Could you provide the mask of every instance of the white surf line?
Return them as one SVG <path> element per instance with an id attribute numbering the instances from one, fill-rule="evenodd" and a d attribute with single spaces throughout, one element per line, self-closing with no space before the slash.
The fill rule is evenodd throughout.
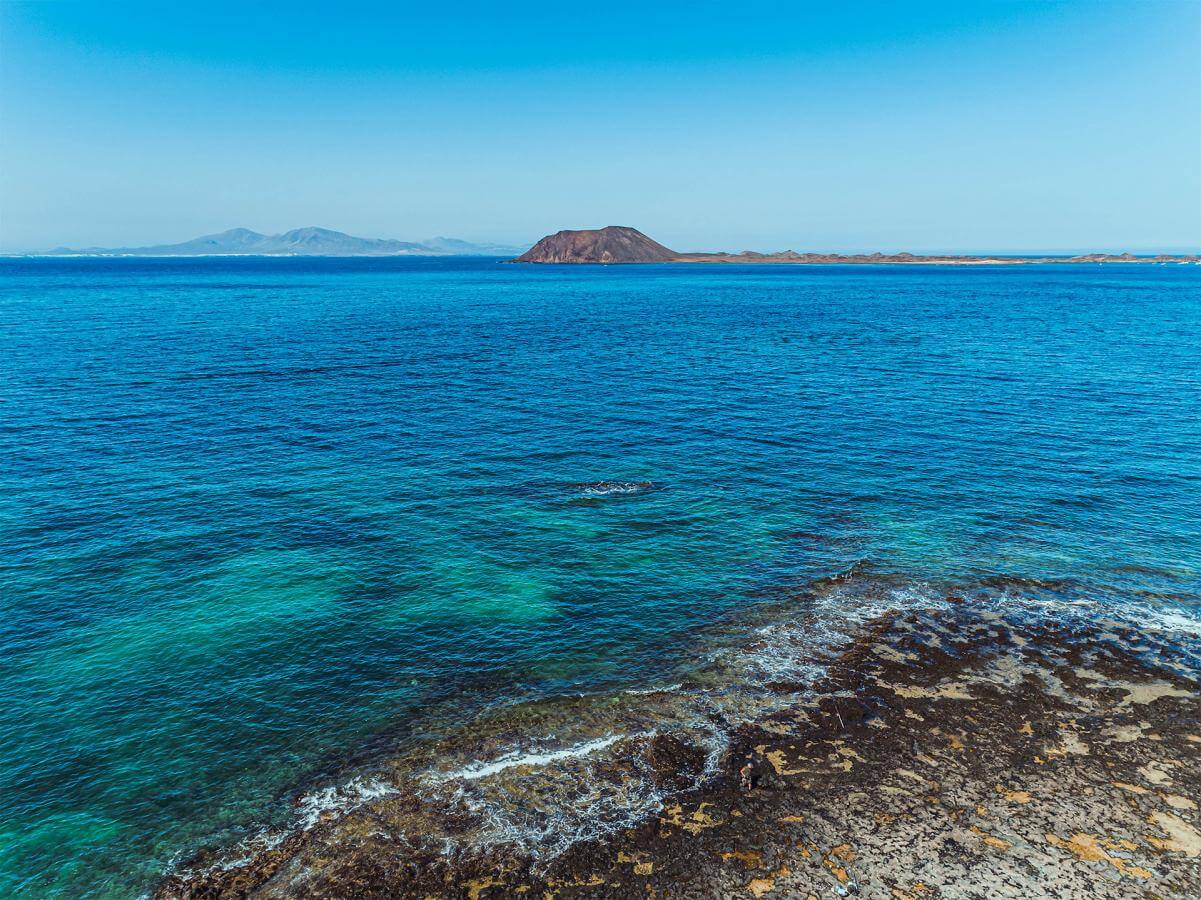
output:
<path id="1" fill-rule="evenodd" d="M 225 849 L 217 860 L 195 872 L 183 871 L 184 881 L 191 881 L 196 875 L 221 871 L 226 872 L 246 866 L 256 860 L 261 854 L 272 850 L 293 834 L 308 831 L 320 823 L 326 812 L 341 816 L 351 812 L 376 799 L 401 793 L 397 787 L 376 777 L 357 776 L 342 785 L 330 785 L 307 793 L 296 798 L 293 826 L 274 829 L 264 829 L 242 839 Z M 182 852 L 163 869 L 165 873 L 173 872 Z M 146 900 L 147 894 L 138 899 Z"/>
<path id="2" fill-rule="evenodd" d="M 651 695 L 663 693 L 672 693 L 681 690 L 684 685 L 680 682 L 670 684 L 659 687 L 643 688 L 632 688 L 623 690 L 623 693 L 629 695 Z"/>
<path id="3" fill-rule="evenodd" d="M 615 734 L 558 750 L 541 753 L 522 753 L 515 751 L 490 762 L 473 764 L 440 776 L 440 781 L 463 780 L 477 780 L 491 776 L 510 768 L 521 766 L 539 767 L 565 759 L 590 755 L 628 738 L 643 736 L 635 735 Z"/>
<path id="4" fill-rule="evenodd" d="M 359 776 L 340 786 L 329 786 L 303 795 L 297 802 L 297 822 L 300 828 L 306 831 L 315 826 L 326 812 L 345 814 L 375 799 L 400 793 L 396 787 L 377 778 L 366 778 Z"/>
<path id="5" fill-rule="evenodd" d="M 1135 623 L 1142 627 L 1170 633 L 1182 633 L 1201 638 L 1201 618 L 1196 611 L 1183 607 L 1155 607 L 1138 604 L 1133 606 L 1128 610 L 1123 610 L 1128 616 L 1131 623 Z"/>

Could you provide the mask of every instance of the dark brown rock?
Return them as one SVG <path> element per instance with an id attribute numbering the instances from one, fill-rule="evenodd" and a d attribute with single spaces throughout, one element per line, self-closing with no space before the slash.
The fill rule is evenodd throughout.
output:
<path id="1" fill-rule="evenodd" d="M 653 770 L 656 783 L 682 789 L 695 783 L 702 773 L 705 765 L 705 753 L 702 749 L 671 734 L 659 734 L 651 740 L 647 754 Z"/>

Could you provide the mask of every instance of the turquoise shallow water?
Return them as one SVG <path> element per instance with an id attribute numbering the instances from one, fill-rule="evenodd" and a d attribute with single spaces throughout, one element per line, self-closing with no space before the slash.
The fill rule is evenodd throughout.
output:
<path id="1" fill-rule="evenodd" d="M 487 260 L 0 260 L 0 789 L 0 896 L 134 896 L 177 855 L 282 816 L 297 785 L 367 747 L 399 744 L 438 728 L 440 709 L 649 682 L 702 625 L 862 560 L 891 577 L 969 584 L 993 578 L 1054 580 L 1074 594 L 1191 620 L 1201 608 L 1201 268 L 1176 266 L 936 267 L 518 267 Z"/>

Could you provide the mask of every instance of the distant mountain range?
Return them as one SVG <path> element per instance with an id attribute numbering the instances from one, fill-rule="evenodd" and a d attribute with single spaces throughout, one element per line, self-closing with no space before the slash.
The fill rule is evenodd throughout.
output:
<path id="1" fill-rule="evenodd" d="M 31 255 L 138 256 L 202 256 L 206 255 L 369 257 L 399 256 L 445 256 L 468 255 L 511 256 L 521 252 L 524 248 L 492 244 L 477 244 L 453 238 L 438 237 L 418 242 L 356 237 L 337 231 L 316 227 L 305 227 L 274 235 L 265 235 L 241 227 L 179 243 L 127 248 L 88 248 L 80 249 L 58 248 Z"/>

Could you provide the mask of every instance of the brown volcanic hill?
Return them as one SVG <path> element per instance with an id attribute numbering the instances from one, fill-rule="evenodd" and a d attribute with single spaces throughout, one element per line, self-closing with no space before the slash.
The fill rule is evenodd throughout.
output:
<path id="1" fill-rule="evenodd" d="M 511 262 L 536 263 L 689 263 L 839 265 L 919 264 L 930 265 L 996 265 L 1072 263 L 1201 264 L 1201 259 L 1196 255 L 1135 256 L 1129 253 L 1117 255 L 1101 253 L 1067 257 L 1027 256 L 917 255 L 907 252 L 884 254 L 879 252 L 850 254 L 785 251 L 766 253 L 748 250 L 740 253 L 718 252 L 698 252 L 678 253 L 658 243 L 636 229 L 624 226 L 610 226 L 593 230 L 564 230 L 543 238 L 529 250 Z"/>
<path id="2" fill-rule="evenodd" d="M 529 250 L 513 261 L 531 263 L 628 263 L 669 262 L 677 259 L 680 255 L 651 239 L 636 229 L 624 226 L 609 226 L 593 230 L 564 230 L 541 239 Z"/>

